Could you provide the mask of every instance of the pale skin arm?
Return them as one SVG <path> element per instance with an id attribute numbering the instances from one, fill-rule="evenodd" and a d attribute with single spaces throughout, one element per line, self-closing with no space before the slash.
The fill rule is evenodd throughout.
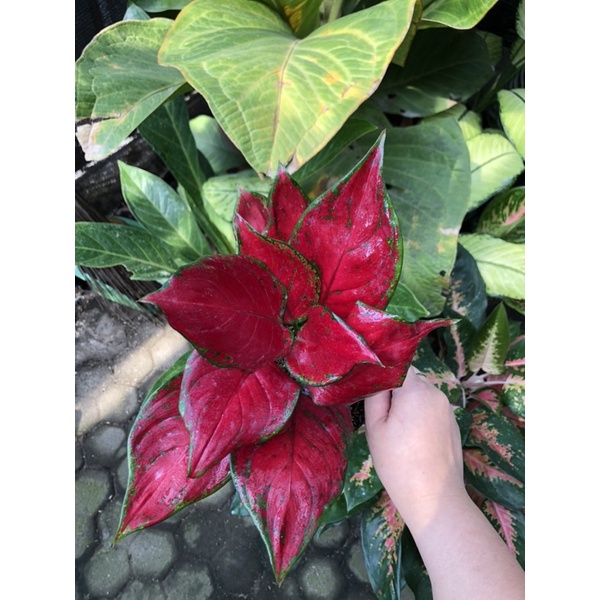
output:
<path id="1" fill-rule="evenodd" d="M 460 434 L 451 405 L 445 395 L 411 367 L 401 388 L 376 394 L 365 400 L 365 418 L 367 439 L 375 468 L 385 488 L 414 538 L 431 580 L 434 598 L 440 600 L 522 600 L 525 595 L 524 571 L 493 527 L 467 494 L 463 480 L 463 466 Z"/>

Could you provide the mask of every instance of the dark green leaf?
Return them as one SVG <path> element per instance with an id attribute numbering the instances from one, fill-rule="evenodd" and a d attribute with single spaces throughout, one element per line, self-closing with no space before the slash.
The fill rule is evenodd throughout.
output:
<path id="1" fill-rule="evenodd" d="M 450 285 L 450 274 L 456 259 L 458 234 L 467 210 L 470 178 L 468 152 L 460 128 L 454 118 L 432 120 L 412 127 L 394 128 L 387 133 L 384 163 L 384 179 L 387 185 L 392 186 L 388 191 L 400 223 L 404 249 L 404 259 L 401 281 L 408 286 L 425 308 L 433 315 L 439 315 L 445 303 L 444 292 Z"/>
<path id="2" fill-rule="evenodd" d="M 167 246 L 160 240 L 143 230 L 126 226 L 107 223 L 79 222 L 75 224 L 75 261 L 77 265 L 89 267 L 100 268 L 122 265 L 132 273 L 131 279 L 163 282 L 180 267 L 184 265 L 187 261 Z"/>
<path id="3" fill-rule="evenodd" d="M 466 100 L 481 88 L 493 75 L 493 67 L 485 40 L 474 31 L 461 32 L 448 29 L 420 30 L 412 43 L 404 68 L 390 66 L 382 84 L 372 98 L 386 113 L 402 115 L 408 117 L 427 117 L 446 110 L 458 102 Z"/>
<path id="4" fill-rule="evenodd" d="M 460 379 L 466 376 L 469 372 L 469 367 L 467 363 L 468 354 L 477 331 L 470 321 L 449 309 L 445 309 L 444 316 L 455 318 L 455 322 L 443 331 L 444 340 L 446 347 L 445 362 L 455 375 Z"/>
<path id="5" fill-rule="evenodd" d="M 287 22 L 298 38 L 303 38 L 312 32 L 319 24 L 319 10 L 323 0 L 260 0 L 265 4 L 275 10 Z"/>
<path id="6" fill-rule="evenodd" d="M 404 322 L 413 323 L 422 318 L 429 316 L 429 312 L 421 303 L 407 286 L 399 282 L 386 308 L 386 312 L 399 316 Z"/>
<path id="7" fill-rule="evenodd" d="M 201 233 L 195 220 L 192 212 L 186 201 L 161 178 L 140 168 L 127 165 L 118 161 L 123 196 L 132 213 L 149 233 L 164 241 L 178 251 L 190 261 L 210 253 L 210 248 Z"/>

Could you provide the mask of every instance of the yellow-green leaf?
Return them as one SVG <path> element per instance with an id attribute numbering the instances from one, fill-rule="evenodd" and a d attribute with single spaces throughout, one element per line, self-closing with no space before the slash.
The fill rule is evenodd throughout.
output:
<path id="1" fill-rule="evenodd" d="M 178 68 L 207 101 L 214 116 L 256 172 L 273 174 L 280 163 L 286 165 L 291 174 L 327 144 L 348 118 L 377 88 L 394 53 L 408 31 L 411 21 L 415 0 L 389 0 L 338 19 L 319 28 L 301 40 L 280 16 L 263 4 L 246 0 L 227 0 L 219 3 L 196 0 L 180 12 L 159 53 L 160 64 Z"/>
<path id="2" fill-rule="evenodd" d="M 77 137 L 87 160 L 100 160 L 115 151 L 143 120 L 186 83 L 177 69 L 161 66 L 157 62 L 157 53 L 163 38 L 172 23 L 170 19 L 158 18 L 144 21 L 126 21 L 120 22 L 100 32 L 85 49 L 76 63 L 76 103 Z"/>
<path id="3" fill-rule="evenodd" d="M 472 234 L 464 234 L 458 237 L 460 242 L 474 258 L 486 286 L 487 293 L 492 296 L 505 297 L 520 300 L 525 300 L 525 245 L 508 242 L 488 235 Z"/>
<path id="4" fill-rule="evenodd" d="M 433 0 L 424 10 L 422 18 L 424 22 L 431 22 L 440 24 L 457 29 L 470 29 L 478 23 L 498 0 Z"/>
<path id="5" fill-rule="evenodd" d="M 523 159 L 525 159 L 525 89 L 502 90 L 498 91 L 498 99 L 500 107 L 500 117 L 503 128 L 507 136 L 512 142 Z"/>

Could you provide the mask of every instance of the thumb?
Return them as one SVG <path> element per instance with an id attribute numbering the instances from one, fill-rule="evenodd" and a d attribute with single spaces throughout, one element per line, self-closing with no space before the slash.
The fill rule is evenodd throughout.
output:
<path id="1" fill-rule="evenodd" d="M 365 418 L 365 423 L 367 430 L 379 422 L 384 422 L 387 418 L 391 404 L 391 390 L 386 390 L 365 398 L 364 402 Z"/>

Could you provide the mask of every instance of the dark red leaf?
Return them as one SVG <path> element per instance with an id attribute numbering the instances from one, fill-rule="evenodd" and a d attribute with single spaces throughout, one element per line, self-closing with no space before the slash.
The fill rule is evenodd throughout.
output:
<path id="1" fill-rule="evenodd" d="M 219 462 L 233 450 L 243 445 L 260 443 L 281 429 L 290 417 L 300 392 L 300 386 L 272 362 L 255 372 L 251 373 L 232 368 L 224 369 L 213 365 L 198 354 L 194 352 L 186 364 L 181 392 L 180 411 L 191 436 L 189 459 L 189 476 L 198 476 Z"/>
<path id="2" fill-rule="evenodd" d="M 289 323 L 306 315 L 309 307 L 318 300 L 320 282 L 315 269 L 300 255 L 285 243 L 260 235 L 244 220 L 239 216 L 235 216 L 235 227 L 238 240 L 239 254 L 247 255 L 264 263 L 273 276 L 279 280 L 287 290 L 287 303 L 283 321 Z"/>
<path id="3" fill-rule="evenodd" d="M 311 388 L 310 392 L 315 402 L 321 405 L 336 405 L 350 403 L 375 392 L 400 386 L 403 381 L 418 346 L 424 337 L 436 328 L 449 325 L 451 321 L 443 320 L 419 321 L 413 324 L 406 324 L 393 315 L 365 305 L 358 302 L 347 319 L 348 325 L 362 337 L 366 343 L 377 355 L 383 366 L 368 364 L 358 364 L 341 380 L 328 386 Z"/>
<path id="4" fill-rule="evenodd" d="M 326 385 L 339 379 L 359 363 L 381 364 L 377 356 L 364 342 L 357 333 L 350 328 L 338 317 L 324 306 L 314 305 L 309 309 L 307 320 L 296 335 L 292 349 L 285 359 L 285 364 L 292 376 L 305 385 Z"/>
<path id="5" fill-rule="evenodd" d="M 132 532 L 155 524 L 167 518 L 182 508 L 207 496 L 218 489 L 227 481 L 229 474 L 229 460 L 227 456 L 201 478 L 187 478 L 187 460 L 190 437 L 178 410 L 179 394 L 183 375 L 179 375 L 147 399 L 140 409 L 129 437 L 129 480 L 117 535 L 118 539 Z"/>
<path id="6" fill-rule="evenodd" d="M 289 570 L 314 535 L 325 505 L 338 495 L 342 487 L 346 465 L 345 449 L 347 433 L 351 430 L 350 412 L 348 408 L 336 409 L 318 407 L 307 397 L 302 395 L 290 420 L 282 432 L 260 445 L 243 447 L 232 453 L 232 475 L 240 497 L 246 508 L 252 515 L 266 544 L 276 579 L 280 584 Z"/>
<path id="7" fill-rule="evenodd" d="M 236 256 L 214 256 L 203 259 L 179 271 L 157 292 L 145 297 L 144 301 L 155 303 L 163 310 L 171 326 L 188 339 L 205 358 L 221 366 L 231 366 L 251 371 L 287 354 L 291 345 L 291 337 L 282 320 L 285 303 L 285 290 L 260 263 L 249 257 Z"/>
<path id="8" fill-rule="evenodd" d="M 374 147 L 353 172 L 342 180 L 330 191 L 309 206 L 291 240 L 291 244 L 310 261 L 317 265 L 321 274 L 321 302 L 345 320 L 357 300 L 379 308 L 385 308 L 399 278 L 401 262 L 398 225 L 387 195 L 381 172 L 383 153 L 383 139 L 380 144 Z"/>
<path id="9" fill-rule="evenodd" d="M 280 167 L 275 177 L 272 192 L 270 198 L 272 205 L 273 220 L 269 230 L 269 237 L 287 242 L 290 238 L 293 231 L 303 213 L 308 205 L 308 201 L 298 186 L 290 177 L 283 167 Z"/>
<path id="10" fill-rule="evenodd" d="M 272 207 L 265 197 L 258 193 L 253 193 L 240 188 L 238 204 L 235 214 L 240 216 L 251 225 L 254 229 L 263 234 L 266 234 L 272 222 Z"/>

